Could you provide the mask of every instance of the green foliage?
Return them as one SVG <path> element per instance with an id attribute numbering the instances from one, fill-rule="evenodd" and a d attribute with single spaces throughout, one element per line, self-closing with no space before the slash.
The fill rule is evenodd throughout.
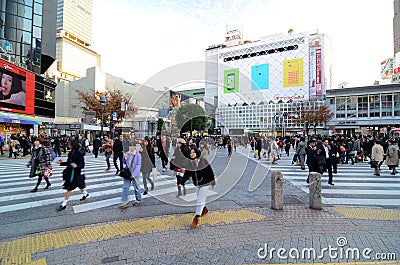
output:
<path id="1" fill-rule="evenodd" d="M 204 130 L 206 127 L 206 121 L 207 123 L 205 110 L 200 106 L 196 104 L 186 104 L 184 105 L 178 109 L 176 116 L 176 123 L 182 133 L 190 131 L 192 126 L 192 130 L 199 130 L 197 131 Z M 190 120 L 192 120 L 192 124 L 191 125 Z"/>
<path id="2" fill-rule="evenodd" d="M 161 133 L 164 126 L 164 122 L 165 123 L 163 119 L 161 118 L 160 117 L 157 121 L 157 133 Z"/>

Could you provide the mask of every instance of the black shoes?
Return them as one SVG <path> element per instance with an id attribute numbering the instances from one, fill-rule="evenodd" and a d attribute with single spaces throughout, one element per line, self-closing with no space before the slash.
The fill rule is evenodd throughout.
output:
<path id="1" fill-rule="evenodd" d="M 39 189 L 35 188 L 30 191 L 31 192 L 37 192 L 38 190 Z"/>
<path id="2" fill-rule="evenodd" d="M 143 193 L 143 195 L 147 195 L 149 193 L 145 190 Z"/>
<path id="3" fill-rule="evenodd" d="M 121 170 L 117 170 L 115 174 L 117 177 L 119 175 L 120 171 Z"/>
<path id="4" fill-rule="evenodd" d="M 45 190 L 50 189 L 48 188 L 52 185 L 50 183 L 47 185 L 46 186 L 44 189 Z"/>
<path id="5" fill-rule="evenodd" d="M 63 211 L 62 210 L 66 209 L 66 206 L 59 205 L 59 207 L 55 210 L 59 211 Z"/>
<path id="6" fill-rule="evenodd" d="M 89 195 L 89 193 L 87 193 L 85 197 L 85 195 L 83 196 L 82 197 L 80 200 L 81 201 L 87 200 L 86 199 Z"/>
<path id="7" fill-rule="evenodd" d="M 333 186 L 335 185 L 331 182 L 328 182 L 328 184 L 329 184 Z"/>

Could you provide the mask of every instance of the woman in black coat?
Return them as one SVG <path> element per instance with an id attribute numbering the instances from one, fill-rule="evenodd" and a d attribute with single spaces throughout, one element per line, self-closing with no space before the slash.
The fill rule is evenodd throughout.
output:
<path id="1" fill-rule="evenodd" d="M 155 157 L 151 143 L 151 142 L 148 136 L 146 136 L 144 140 L 144 146 L 140 151 L 142 159 L 141 167 L 140 171 L 142 172 L 143 179 L 143 183 L 145 190 L 143 194 L 145 196 L 148 192 L 148 188 L 147 181 L 149 181 L 151 185 L 151 190 L 155 189 L 154 188 L 154 182 L 151 180 L 150 175 L 152 171 L 155 166 Z"/>
<path id="2" fill-rule="evenodd" d="M 196 211 L 195 216 L 190 226 L 193 228 L 198 226 L 199 218 L 207 214 L 208 210 L 206 206 L 206 200 L 210 184 L 214 188 L 216 181 L 216 177 L 210 165 L 206 159 L 200 158 L 201 153 L 197 148 L 193 148 L 190 152 L 190 164 L 185 172 L 185 177 L 191 177 L 193 182 L 196 187 L 197 195 L 196 207 Z"/>
<path id="3" fill-rule="evenodd" d="M 85 167 L 84 158 L 84 153 L 80 149 L 80 145 L 78 141 L 73 140 L 68 144 L 70 151 L 68 155 L 68 158 L 66 162 L 62 162 L 62 160 L 59 160 L 56 162 L 62 166 L 66 166 L 63 172 L 63 177 L 64 181 L 63 188 L 67 190 L 64 201 L 62 203 L 56 210 L 61 211 L 65 209 L 68 201 L 71 195 L 72 191 L 78 187 L 84 195 L 80 200 L 82 201 L 86 199 L 89 195 L 85 188 L 85 176 L 81 174 L 81 170 Z"/>

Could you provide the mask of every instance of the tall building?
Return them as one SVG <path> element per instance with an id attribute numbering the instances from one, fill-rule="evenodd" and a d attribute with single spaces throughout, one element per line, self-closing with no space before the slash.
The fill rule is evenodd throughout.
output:
<path id="1" fill-rule="evenodd" d="M 57 62 L 53 64 L 51 68 L 46 74 L 56 82 L 63 81 L 67 81 L 67 82 L 79 79 L 85 76 L 86 72 L 86 69 L 93 67 L 100 67 L 100 55 L 91 49 L 92 39 L 92 14 L 93 0 L 57 0 L 57 41 L 56 46 L 57 54 L 56 58 Z"/>
<path id="2" fill-rule="evenodd" d="M 329 38 L 325 34 L 304 32 L 294 34 L 292 29 L 286 34 L 278 34 L 264 37 L 255 41 L 242 41 L 240 30 L 226 30 L 225 43 L 209 47 L 205 52 L 206 59 L 205 78 L 205 101 L 211 103 L 218 102 L 218 107 L 215 119 L 218 126 L 225 127 L 227 133 L 232 129 L 249 129 L 264 132 L 270 130 L 274 120 L 278 117 L 292 112 L 297 108 L 290 106 L 297 102 L 306 102 L 310 100 L 324 100 L 326 91 L 331 88 L 331 46 Z M 287 115 L 285 121 L 286 128 L 294 131 L 301 129 L 298 124 L 290 122 Z"/>
<path id="3" fill-rule="evenodd" d="M 394 49 L 394 54 L 400 52 L 400 0 L 394 0 L 394 8 L 393 27 L 393 31 Z"/>
<path id="4" fill-rule="evenodd" d="M 37 134 L 44 124 L 54 122 L 55 112 L 54 96 L 56 84 L 45 79 L 42 75 L 54 61 L 56 56 L 56 2 L 52 1 L 32 0 L 0 0 L 0 70 L 2 90 L 0 92 L 0 133 L 7 138 L 13 133 L 26 134 Z M 8 81 L 10 85 L 3 83 L 3 79 Z"/>

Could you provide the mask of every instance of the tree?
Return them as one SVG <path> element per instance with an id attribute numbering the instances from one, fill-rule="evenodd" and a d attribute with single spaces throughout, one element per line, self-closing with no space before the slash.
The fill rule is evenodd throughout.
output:
<path id="1" fill-rule="evenodd" d="M 199 130 L 197 131 L 204 130 L 206 127 L 206 114 L 204 109 L 200 106 L 196 104 L 186 104 L 184 105 L 178 109 L 176 116 L 176 123 L 182 133 L 195 130 Z"/>
<path id="2" fill-rule="evenodd" d="M 113 112 L 116 112 L 118 116 L 118 119 L 112 123 L 117 123 L 121 122 L 124 117 L 125 117 L 126 111 L 121 109 L 121 102 L 125 102 L 126 106 L 129 104 L 130 100 L 129 101 L 130 96 L 129 95 L 118 90 L 104 92 L 100 92 L 96 91 L 97 92 L 90 91 L 86 92 L 75 90 L 78 96 L 78 100 L 84 105 L 79 106 L 85 111 L 96 111 L 96 119 L 101 119 L 102 115 L 102 106 L 100 102 L 100 96 L 106 96 L 106 102 L 104 105 L 104 123 L 107 123 L 111 121 L 111 116 Z"/>
<path id="3" fill-rule="evenodd" d="M 312 101 L 307 101 L 309 102 L 305 102 L 299 110 L 299 116 L 300 122 L 306 126 L 306 128 L 307 136 L 311 126 L 315 127 L 314 128 L 314 134 L 316 134 L 316 127 L 319 125 L 324 125 L 331 120 L 334 116 L 334 114 L 332 110 L 327 105 L 323 104 L 319 105 Z"/>

